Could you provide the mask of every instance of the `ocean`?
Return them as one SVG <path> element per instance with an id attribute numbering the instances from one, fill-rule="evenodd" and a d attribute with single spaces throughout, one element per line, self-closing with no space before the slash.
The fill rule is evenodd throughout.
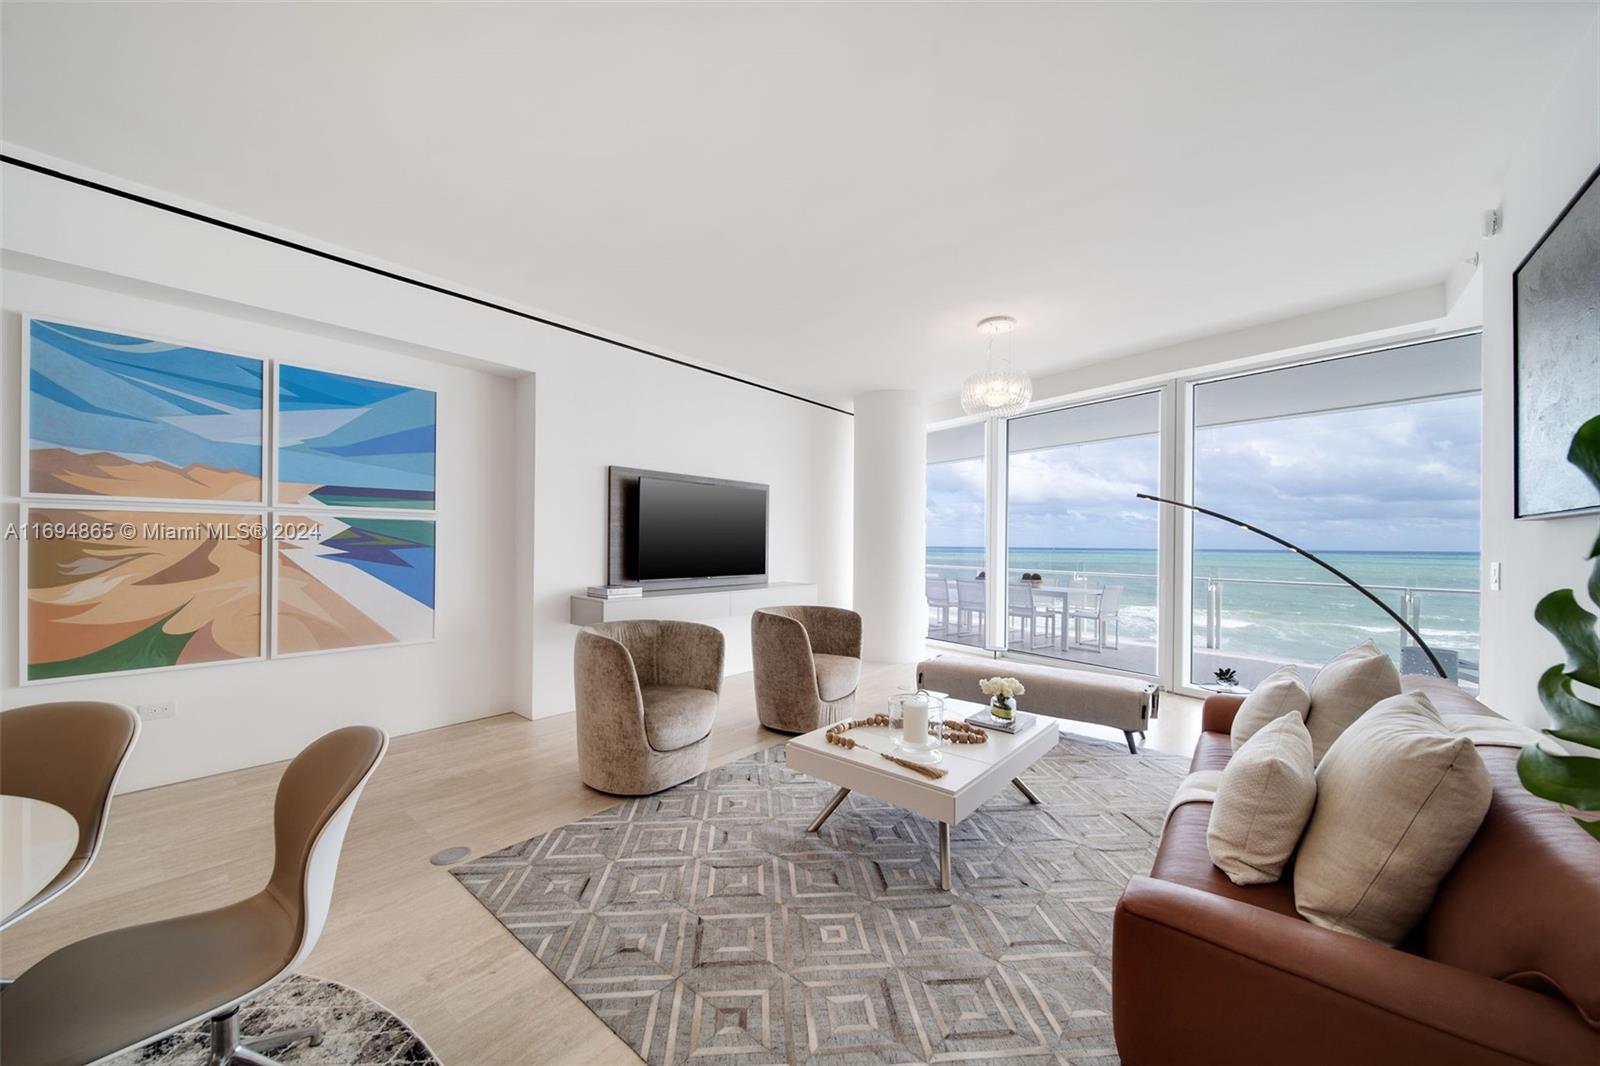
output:
<path id="1" fill-rule="evenodd" d="M 1204 646 L 1208 583 L 1215 578 L 1220 586 L 1219 646 L 1235 654 L 1318 664 L 1368 637 L 1398 659 L 1401 630 L 1370 602 L 1306 559 L 1284 550 L 1202 550 L 1195 553 L 1194 628 L 1196 647 Z M 1400 611 L 1405 589 L 1413 589 L 1418 629 L 1431 646 L 1459 653 L 1463 675 L 1475 678 L 1479 644 L 1478 553 L 1328 551 L 1317 554 L 1378 594 L 1393 608 Z M 1009 555 L 1012 582 L 1024 571 L 1041 572 L 1047 585 L 1066 584 L 1073 573 L 1086 575 L 1091 584 L 1121 585 L 1120 631 L 1131 642 L 1155 643 L 1157 623 L 1156 584 L 1157 553 L 1153 550 L 1078 548 L 1012 548 Z M 982 548 L 928 547 L 927 571 L 949 577 L 974 577 L 983 567 Z"/>

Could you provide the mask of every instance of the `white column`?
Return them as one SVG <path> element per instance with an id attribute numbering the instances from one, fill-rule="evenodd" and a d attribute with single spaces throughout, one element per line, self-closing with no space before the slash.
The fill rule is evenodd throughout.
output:
<path id="1" fill-rule="evenodd" d="M 913 663 L 921 659 L 926 636 L 925 561 L 925 512 L 927 410 L 925 398 L 914 391 L 884 390 L 856 396 L 854 426 L 854 608 L 863 619 L 863 657 L 869 661 Z"/>

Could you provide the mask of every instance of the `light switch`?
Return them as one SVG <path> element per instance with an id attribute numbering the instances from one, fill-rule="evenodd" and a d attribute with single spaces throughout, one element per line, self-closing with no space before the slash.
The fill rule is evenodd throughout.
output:
<path id="1" fill-rule="evenodd" d="M 1490 563 L 1490 591 L 1500 591 L 1501 587 L 1501 564 L 1497 561 Z"/>

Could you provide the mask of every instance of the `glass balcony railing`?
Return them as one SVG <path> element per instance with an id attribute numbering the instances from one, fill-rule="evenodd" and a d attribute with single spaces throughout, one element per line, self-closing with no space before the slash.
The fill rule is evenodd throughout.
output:
<path id="1" fill-rule="evenodd" d="M 1308 680 L 1322 662 L 1369 638 L 1396 661 L 1403 673 L 1431 674 L 1430 663 L 1399 626 L 1353 589 L 1337 582 L 1233 577 L 1196 577 L 1194 582 L 1189 681 L 1197 685 L 1214 684 L 1216 670 L 1232 669 L 1240 686 L 1251 687 L 1280 666 L 1294 663 Z M 1013 569 L 1008 574 L 1007 649 L 1154 676 L 1158 673 L 1156 576 L 1147 572 L 1103 570 Z M 1424 585 L 1374 584 L 1368 586 L 1423 634 L 1453 680 L 1474 691 L 1478 680 L 1478 589 Z M 986 584 L 970 566 L 928 566 L 929 639 L 985 647 Z M 1024 583 L 1024 574 L 1039 576 Z"/>
<path id="2" fill-rule="evenodd" d="M 1433 674 L 1426 655 L 1395 622 L 1349 586 L 1333 581 L 1255 579 L 1242 577 L 1198 577 L 1194 580 L 1191 627 L 1191 682 L 1202 685 L 1214 683 L 1217 669 L 1234 669 L 1240 685 L 1250 688 L 1278 667 L 1293 662 L 1308 680 L 1321 663 L 1368 638 L 1395 661 L 1403 674 Z M 1424 636 L 1452 680 L 1475 692 L 1478 680 L 1478 589 L 1472 588 L 1374 583 L 1365 585 Z"/>

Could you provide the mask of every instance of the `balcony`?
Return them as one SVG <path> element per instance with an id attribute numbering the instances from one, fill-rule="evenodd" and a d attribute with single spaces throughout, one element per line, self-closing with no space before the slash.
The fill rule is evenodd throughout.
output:
<path id="1" fill-rule="evenodd" d="M 1371 638 L 1408 673 L 1431 673 L 1427 659 L 1400 627 L 1348 586 L 1335 582 L 1203 576 L 1194 580 L 1190 679 L 1197 685 L 1213 684 L 1216 670 L 1233 669 L 1241 686 L 1252 687 L 1281 666 L 1293 662 L 1308 681 L 1323 662 L 1361 640 Z M 1156 579 L 1147 572 L 1032 570 L 1042 580 L 1023 584 L 1021 569 L 1008 573 L 1007 650 L 1151 676 L 1158 675 Z M 1368 586 L 1426 637 L 1453 679 L 1474 692 L 1477 686 L 1477 588 L 1376 584 Z M 984 648 L 985 586 L 970 568 L 928 567 L 929 639 Z"/>

